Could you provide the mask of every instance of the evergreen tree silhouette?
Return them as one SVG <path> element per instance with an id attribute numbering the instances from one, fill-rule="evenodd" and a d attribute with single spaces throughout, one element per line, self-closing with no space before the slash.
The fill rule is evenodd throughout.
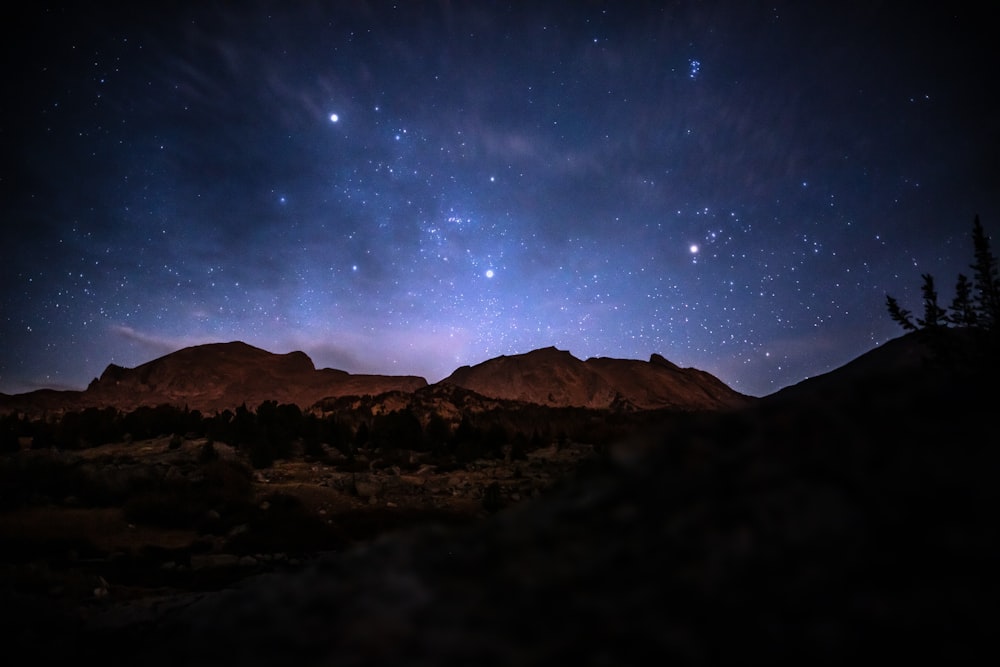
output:
<path id="1" fill-rule="evenodd" d="M 949 309 L 948 321 L 957 326 L 968 327 L 977 326 L 978 322 L 977 314 L 972 298 L 972 285 L 967 276 L 959 273 L 955 289 L 955 295 Z"/>
<path id="2" fill-rule="evenodd" d="M 924 316 L 914 321 L 909 311 L 901 307 L 896 299 L 890 295 L 886 294 L 886 304 L 890 317 L 906 330 L 932 329 L 951 325 L 974 328 L 986 332 L 995 338 L 1000 332 L 1000 271 L 997 260 L 990 247 L 990 239 L 983 229 L 978 215 L 975 215 L 972 235 L 974 248 L 973 277 L 972 282 L 963 274 L 959 274 L 955 290 L 955 296 L 948 311 L 938 306 L 936 290 L 932 274 L 922 274 L 923 281 L 922 290 L 924 305 Z"/>
<path id="3" fill-rule="evenodd" d="M 1000 319 L 1000 273 L 996 258 L 993 254 L 990 245 L 990 238 L 985 232 L 980 222 L 979 216 L 976 214 L 973 227 L 974 263 L 970 266 L 973 270 L 974 307 L 979 325 L 988 330 L 994 329 Z"/>
<path id="4" fill-rule="evenodd" d="M 934 284 L 934 280 L 932 274 L 922 274 L 923 281 L 922 290 L 924 305 L 924 317 L 917 320 L 918 326 L 929 329 L 935 329 L 946 325 L 946 311 L 938 305 L 937 298 L 937 292 Z"/>
<path id="5" fill-rule="evenodd" d="M 906 330 L 913 331 L 917 329 L 917 327 L 912 320 L 910 311 L 905 309 L 901 308 L 896 299 L 890 295 L 886 295 L 886 302 L 890 317 Z"/>

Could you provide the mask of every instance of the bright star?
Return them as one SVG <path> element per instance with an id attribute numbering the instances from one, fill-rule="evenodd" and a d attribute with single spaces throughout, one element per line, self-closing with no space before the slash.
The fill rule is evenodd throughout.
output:
<path id="1" fill-rule="evenodd" d="M 699 246 L 696 244 L 692 244 L 689 249 L 691 254 L 697 254 L 699 251 Z"/>
<path id="2" fill-rule="evenodd" d="M 485 276 L 488 278 L 493 278 L 495 274 L 493 270 L 489 269 L 485 272 Z"/>
<path id="3" fill-rule="evenodd" d="M 329 118 L 331 122 L 336 123 L 339 121 L 339 115 L 335 113 L 332 113 Z"/>

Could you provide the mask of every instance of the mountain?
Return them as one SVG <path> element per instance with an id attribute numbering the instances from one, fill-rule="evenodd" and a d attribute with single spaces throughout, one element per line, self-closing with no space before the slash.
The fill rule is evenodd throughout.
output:
<path id="1" fill-rule="evenodd" d="M 806 379 L 761 398 L 764 404 L 792 402 L 819 402 L 832 400 L 884 405 L 890 402 L 904 402 L 917 392 L 946 392 L 966 383 L 969 376 L 982 373 L 996 363 L 995 353 L 991 354 L 977 332 L 961 328 L 943 328 L 938 331 L 922 329 L 893 339 L 826 373 Z"/>
<path id="2" fill-rule="evenodd" d="M 124 410 L 167 403 L 207 412 L 236 408 L 243 403 L 252 408 L 267 400 L 296 404 L 305 410 L 323 400 L 349 396 L 376 396 L 393 392 L 410 394 L 429 385 L 423 377 L 411 376 L 357 375 L 334 369 L 316 369 L 311 359 L 301 351 L 278 355 L 240 342 L 204 344 L 181 349 L 131 369 L 112 364 L 83 392 L 43 390 L 10 396 L 0 395 L 0 410 L 40 413 L 109 406 Z M 555 407 L 610 408 L 629 411 L 656 409 L 707 410 L 743 406 L 757 399 L 740 394 L 710 374 L 693 368 L 682 368 L 655 354 L 647 361 L 599 357 L 581 361 L 568 352 L 549 347 L 518 355 L 497 357 L 473 366 L 462 366 L 438 384 L 469 390 L 485 397 Z"/>
<path id="3" fill-rule="evenodd" d="M 596 357 L 582 361 L 566 351 L 548 347 L 518 355 L 502 356 L 471 366 L 463 366 L 441 381 L 471 390 L 488 397 L 529 402 L 548 406 L 571 407 L 642 409 L 673 408 L 698 410 L 737 407 L 752 402 L 752 398 L 738 393 L 710 374 L 696 369 L 679 367 L 654 353 L 648 361 Z"/>
<path id="4" fill-rule="evenodd" d="M 687 665 L 855 663 L 876 657 L 902 661 L 995 663 L 996 571 L 999 449 L 996 445 L 996 358 L 967 347 L 962 335 L 920 333 L 895 339 L 833 371 L 753 402 L 747 409 L 674 415 L 644 435 L 654 444 L 636 457 L 610 454 L 601 465 L 587 466 L 547 492 L 467 525 L 425 524 L 385 533 L 372 542 L 327 553 L 296 568 L 274 570 L 223 588 L 140 604 L 115 596 L 125 587 L 105 572 L 90 577 L 106 597 L 88 596 L 83 619 L 51 607 L 59 588 L 38 586 L 35 569 L 15 586 L 0 586 L 9 651 L 30 654 L 43 663 L 98 660 L 153 666 L 235 664 L 465 665 L 477 660 L 499 665 L 574 664 L 644 664 L 654 659 Z M 456 371 L 457 380 L 491 376 L 513 390 L 526 373 L 531 386 L 570 387 L 593 380 L 594 366 L 630 373 L 677 371 L 661 363 L 583 362 L 549 348 Z M 466 390 L 442 382 L 414 392 L 461 405 Z M 425 477 L 396 473 L 395 480 L 433 490 Z M 73 550 L 72 562 L 90 564 Z"/>
<path id="5" fill-rule="evenodd" d="M 131 369 L 112 364 L 82 392 L 53 392 L 46 390 L 7 397 L 2 401 L 6 410 L 51 410 L 111 406 L 124 410 L 167 403 L 207 412 L 234 408 L 242 404 L 254 407 L 267 400 L 307 407 L 329 396 L 378 394 L 390 391 L 413 391 L 428 384 L 424 378 L 414 376 L 356 375 L 333 369 L 316 369 L 311 359 L 301 351 L 276 354 L 239 342 L 208 344 L 184 348 Z"/>

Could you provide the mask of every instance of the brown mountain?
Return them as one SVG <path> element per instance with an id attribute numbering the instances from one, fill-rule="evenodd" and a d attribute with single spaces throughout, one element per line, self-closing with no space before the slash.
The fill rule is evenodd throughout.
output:
<path id="1" fill-rule="evenodd" d="M 522 354 L 498 357 L 473 366 L 462 366 L 441 382 L 456 385 L 489 397 L 529 402 L 549 406 L 640 409 L 675 408 L 696 410 L 736 407 L 753 401 L 751 397 L 738 393 L 710 374 L 696 369 L 679 367 L 654 353 L 648 362 L 634 360 L 599 357 L 582 361 L 568 352 L 549 347 Z"/>
<path id="2" fill-rule="evenodd" d="M 347 396 L 375 396 L 390 392 L 411 393 L 429 385 L 423 377 L 410 376 L 357 375 L 334 369 L 316 369 L 311 359 L 301 351 L 278 355 L 240 342 L 204 344 L 185 348 L 130 369 L 112 364 L 84 392 L 43 390 L 10 396 L 0 395 L 0 409 L 32 414 L 108 406 L 123 410 L 166 404 L 189 407 L 207 413 L 235 408 L 244 403 L 251 409 L 268 400 L 299 405 L 304 410 L 325 399 Z M 581 361 L 568 352 L 549 347 L 518 355 L 497 357 L 473 366 L 462 366 L 438 384 L 464 388 L 488 398 L 557 407 L 638 410 L 666 408 L 696 410 L 743 406 L 755 399 L 736 392 L 710 374 L 693 368 L 682 368 L 655 354 L 647 361 L 599 357 Z"/>
<path id="3" fill-rule="evenodd" d="M 394 390 L 413 391 L 428 384 L 424 378 L 413 376 L 356 375 L 333 369 L 316 369 L 311 359 L 303 352 L 276 354 L 239 342 L 200 345 L 184 348 L 131 369 L 111 364 L 84 392 L 59 392 L 43 391 L 5 397 L 6 408 L 28 411 L 42 409 L 52 410 L 110 406 L 125 410 L 168 403 L 208 412 L 234 408 L 244 403 L 252 408 L 268 400 L 308 407 L 325 397 L 348 395 L 373 395 Z"/>

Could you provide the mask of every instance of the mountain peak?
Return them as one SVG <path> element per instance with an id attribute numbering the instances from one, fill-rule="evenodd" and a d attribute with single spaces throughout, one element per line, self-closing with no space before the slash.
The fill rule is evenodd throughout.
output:
<path id="1" fill-rule="evenodd" d="M 653 353 L 650 357 L 649 362 L 650 364 L 662 366 L 673 369 L 679 369 L 680 367 L 665 358 L 657 353 Z"/>
<path id="2" fill-rule="evenodd" d="M 412 392 L 429 385 L 423 377 L 411 376 L 353 375 L 344 371 L 326 368 L 317 370 L 311 358 L 300 350 L 279 355 L 237 340 L 186 347 L 130 369 L 112 363 L 84 392 L 68 392 L 57 400 L 64 409 L 112 406 L 123 410 L 162 404 L 183 405 L 205 412 L 233 409 L 242 404 L 254 407 L 265 401 L 296 404 L 305 409 L 327 398 L 384 394 L 391 391 Z M 462 366 L 436 385 L 450 385 L 493 398 L 557 407 L 702 410 L 743 405 L 751 400 L 704 371 L 680 368 L 656 353 L 647 361 L 598 357 L 582 361 L 566 350 L 548 346 L 520 354 L 498 356 L 473 366 Z M 32 410 L 32 398 L 5 397 L 4 406 L 23 405 Z M 54 398 L 46 403 L 47 409 L 58 409 Z"/>
<path id="3" fill-rule="evenodd" d="M 186 347 L 130 369 L 112 363 L 84 392 L 79 393 L 78 402 L 85 405 L 110 405 L 123 409 L 166 403 L 207 411 L 231 409 L 243 403 L 255 406 L 266 400 L 297 404 L 305 408 L 329 396 L 377 394 L 392 390 L 412 391 L 428 384 L 424 378 L 408 376 L 355 375 L 333 369 L 317 370 L 311 358 L 303 351 L 276 354 L 237 340 Z"/>
<path id="4" fill-rule="evenodd" d="M 497 357 L 473 366 L 463 366 L 441 381 L 471 390 L 488 397 L 562 407 L 567 406 L 595 408 L 628 407 L 635 409 L 669 408 L 684 409 L 712 409 L 745 404 L 752 399 L 733 390 L 710 374 L 692 369 L 682 369 L 655 353 L 648 362 L 600 357 L 581 361 L 569 352 L 546 346 L 523 354 Z"/>
<path id="5" fill-rule="evenodd" d="M 508 355 L 500 355 L 493 359 L 519 359 L 526 360 L 530 359 L 559 358 L 568 358 L 577 359 L 568 350 L 561 350 L 554 346 L 548 346 L 539 348 L 523 353 Z"/>

